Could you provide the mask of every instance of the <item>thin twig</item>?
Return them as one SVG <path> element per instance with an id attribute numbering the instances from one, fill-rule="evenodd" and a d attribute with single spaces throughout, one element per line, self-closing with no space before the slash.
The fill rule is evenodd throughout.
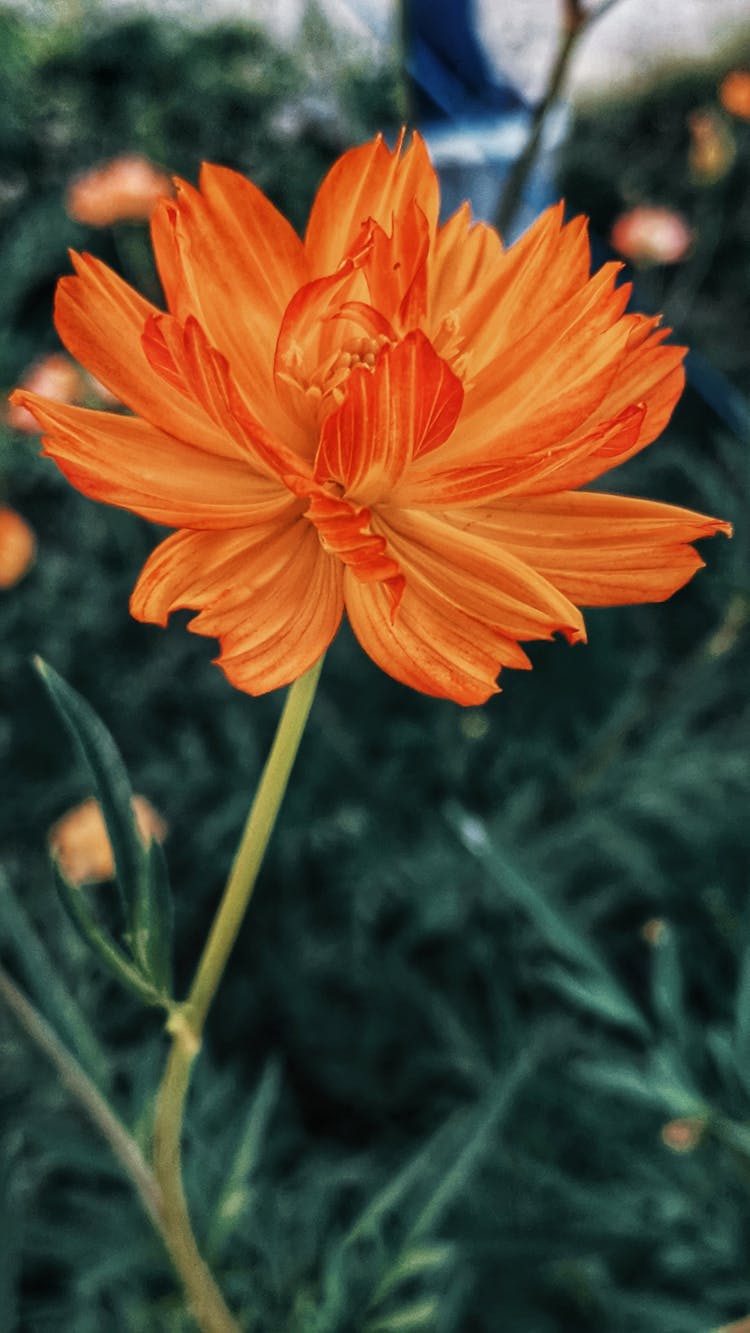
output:
<path id="1" fill-rule="evenodd" d="M 133 1137 L 122 1123 L 79 1063 L 63 1044 L 47 1022 L 13 981 L 5 969 L 0 966 L 0 994 L 27 1035 L 44 1054 L 55 1068 L 63 1085 L 100 1131 L 137 1192 L 145 1210 L 158 1231 L 163 1234 L 161 1194 L 155 1178 Z"/>
<path id="2" fill-rule="evenodd" d="M 543 96 L 534 109 L 527 143 L 508 174 L 501 196 L 494 224 L 502 236 L 508 231 L 517 211 L 526 185 L 540 148 L 544 126 L 551 107 L 557 98 L 565 81 L 572 56 L 581 36 L 619 0 L 604 0 L 595 10 L 587 11 L 583 9 L 582 0 L 563 0 L 563 21 L 559 46 Z"/>

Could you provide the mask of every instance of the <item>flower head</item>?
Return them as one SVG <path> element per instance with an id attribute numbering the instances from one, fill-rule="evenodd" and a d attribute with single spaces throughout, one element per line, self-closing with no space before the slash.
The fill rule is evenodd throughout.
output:
<path id="1" fill-rule="evenodd" d="M 683 387 L 682 349 L 667 345 L 655 319 L 625 313 L 629 288 L 615 286 L 619 265 L 609 264 L 592 278 L 584 218 L 564 225 L 561 206 L 550 210 L 508 251 L 491 227 L 472 223 L 467 204 L 440 226 L 437 180 L 419 136 L 408 146 L 389 151 L 380 137 L 345 154 L 324 178 L 302 240 L 252 183 L 225 167 L 203 166 L 199 190 L 179 182 L 176 200 L 160 202 L 152 220 L 153 243 L 169 312 L 154 308 L 94 257 L 75 257 L 76 275 L 59 282 L 55 321 L 65 344 L 135 415 L 125 416 L 59 406 L 22 391 L 15 398 L 33 411 L 45 431 L 45 450 L 83 492 L 177 529 L 148 559 L 131 598 L 135 617 L 163 624 L 178 606 L 200 611 L 190 628 L 221 640 L 220 664 L 234 685 L 257 694 L 292 681 L 322 655 L 346 613 L 364 650 L 390 675 L 427 693 L 474 705 L 493 693 L 501 666 L 529 667 L 521 642 L 564 634 L 572 643 L 585 637 L 580 607 L 665 599 L 702 565 L 690 542 L 728 527 L 717 520 L 661 504 L 577 490 L 652 441 L 662 430 Z"/>
<path id="2" fill-rule="evenodd" d="M 36 541 L 33 531 L 25 519 L 8 506 L 0 505 L 0 589 L 6 590 L 16 585 L 24 576 L 34 562 L 36 547 Z"/>
<path id="3" fill-rule="evenodd" d="M 71 182 L 66 195 L 66 210 L 73 219 L 89 226 L 104 227 L 123 221 L 149 220 L 159 199 L 172 194 L 170 179 L 146 158 L 138 154 L 125 154 L 80 175 Z"/>
<path id="4" fill-rule="evenodd" d="M 742 119 L 750 120 L 750 71 L 737 69 L 728 73 L 723 80 L 719 89 L 719 98 L 722 105 L 730 114 Z"/>
<path id="5" fill-rule="evenodd" d="M 641 205 L 619 216 L 613 227 L 610 240 L 614 249 L 635 263 L 644 265 L 677 263 L 684 258 L 693 242 L 694 234 L 681 215 L 667 208 Z"/>
<path id="6" fill-rule="evenodd" d="M 50 829 L 47 836 L 50 852 L 66 879 L 72 884 L 78 886 L 89 883 L 99 883 L 113 878 L 115 874 L 114 856 L 101 808 L 97 800 L 91 797 L 66 812 Z M 163 842 L 167 834 L 166 823 L 146 798 L 141 795 L 136 795 L 131 799 L 136 828 L 145 847 L 152 841 Z"/>

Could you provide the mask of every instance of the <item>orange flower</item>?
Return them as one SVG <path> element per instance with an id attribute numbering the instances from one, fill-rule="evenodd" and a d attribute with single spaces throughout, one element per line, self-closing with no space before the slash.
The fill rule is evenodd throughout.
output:
<path id="1" fill-rule="evenodd" d="M 67 356 L 61 353 L 53 353 L 38 361 L 27 370 L 22 383 L 23 388 L 44 398 L 65 403 L 76 402 L 85 396 L 85 380 L 80 368 Z M 14 429 L 29 434 L 38 434 L 39 426 L 33 414 L 17 402 L 11 401 L 7 411 L 7 422 Z"/>
<path id="2" fill-rule="evenodd" d="M 75 220 L 94 227 L 103 227 L 122 221 L 148 220 L 160 199 L 172 193 L 169 178 L 155 168 L 147 158 L 137 154 L 128 154 L 116 158 L 100 167 L 91 169 L 74 180 L 68 188 L 65 204 L 68 214 Z"/>
<path id="3" fill-rule="evenodd" d="M 679 214 L 666 208 L 642 205 L 636 207 L 619 217 L 613 226 L 610 239 L 614 249 L 635 263 L 644 264 L 673 264 L 684 258 L 694 239 L 693 232 Z"/>
<path id="4" fill-rule="evenodd" d="M 742 70 L 736 70 L 727 74 L 719 87 L 719 98 L 726 111 L 739 118 L 750 120 L 750 71 Z"/>
<path id="5" fill-rule="evenodd" d="M 115 867 L 113 853 L 99 803 L 92 796 L 67 812 L 48 832 L 48 842 L 51 854 L 58 863 L 65 878 L 74 885 L 103 882 L 114 877 Z M 132 806 L 138 831 L 145 847 L 152 839 L 162 843 L 168 830 L 165 822 L 145 797 L 137 795 L 132 798 Z"/>
<path id="6" fill-rule="evenodd" d="M 683 387 L 682 349 L 665 345 L 657 319 L 625 314 L 629 288 L 616 288 L 616 263 L 591 278 L 585 219 L 563 225 L 561 206 L 551 209 L 507 252 L 491 227 L 471 223 L 468 205 L 440 227 L 437 180 L 419 136 L 406 151 L 389 151 L 380 138 L 345 154 L 324 178 L 303 241 L 250 182 L 225 167 L 203 166 L 200 191 L 180 183 L 176 200 L 159 204 L 151 225 L 169 313 L 159 312 L 94 257 L 75 257 L 76 276 L 60 280 L 56 327 L 70 350 L 137 415 L 130 417 L 58 406 L 23 391 L 15 399 L 32 410 L 45 430 L 45 450 L 83 492 L 178 529 L 149 558 L 131 598 L 135 618 L 163 624 L 178 606 L 200 610 L 190 628 L 221 640 L 220 663 L 232 684 L 261 694 L 298 678 L 325 651 L 346 612 L 361 645 L 386 672 L 421 691 L 473 705 L 491 696 L 501 666 L 529 667 L 520 641 L 550 638 L 558 630 L 574 643 L 586 636 L 579 606 L 662 600 L 686 582 L 702 563 L 689 542 L 729 526 L 681 508 L 576 489 L 638 451 L 661 432 Z"/>
<path id="7" fill-rule="evenodd" d="M 36 548 L 36 539 L 30 526 L 20 515 L 7 506 L 0 506 L 0 589 L 9 589 L 19 582 L 33 562 Z"/>

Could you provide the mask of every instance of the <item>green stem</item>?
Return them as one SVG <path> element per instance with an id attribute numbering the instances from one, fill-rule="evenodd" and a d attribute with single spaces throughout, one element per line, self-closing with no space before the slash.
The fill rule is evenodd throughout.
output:
<path id="1" fill-rule="evenodd" d="M 323 658 L 291 686 L 221 901 L 202 954 L 188 998 L 173 1013 L 166 1027 L 172 1037 L 172 1047 L 158 1094 L 154 1127 L 154 1171 L 162 1194 L 163 1228 L 172 1259 L 184 1284 L 195 1319 L 205 1333 L 240 1333 L 199 1251 L 192 1231 L 182 1181 L 181 1156 L 182 1125 L 192 1066 L 200 1048 L 205 1021 L 238 934 L 274 826 L 313 701 L 322 665 Z"/>
<path id="2" fill-rule="evenodd" d="M 510 227 L 521 202 L 523 193 L 539 152 L 546 119 L 565 82 L 572 57 L 582 35 L 619 0 L 604 0 L 595 11 L 583 11 L 582 0 L 563 0 L 563 24 L 558 48 L 544 94 L 534 109 L 528 139 L 524 148 L 507 176 L 495 217 L 495 225 L 502 238 Z"/>
<path id="3" fill-rule="evenodd" d="M 147 1213 L 157 1230 L 162 1232 L 162 1207 L 158 1185 L 136 1142 L 79 1063 L 63 1044 L 47 1022 L 15 984 L 5 970 L 0 966 L 0 994 L 28 1036 L 54 1066 L 62 1083 L 100 1131 L 133 1184 Z"/>

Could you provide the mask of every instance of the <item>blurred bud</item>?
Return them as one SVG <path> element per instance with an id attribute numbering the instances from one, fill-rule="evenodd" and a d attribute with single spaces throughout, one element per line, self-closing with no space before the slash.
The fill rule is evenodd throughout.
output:
<path id="1" fill-rule="evenodd" d="M 660 1135 L 663 1143 L 672 1151 L 678 1153 L 688 1153 L 693 1151 L 699 1143 L 705 1130 L 705 1121 L 698 1117 L 675 1118 L 663 1125 Z"/>
<path id="2" fill-rule="evenodd" d="M 699 183 L 710 184 L 722 178 L 732 165 L 736 152 L 736 146 L 733 134 L 725 120 L 711 108 L 692 112 L 688 117 L 688 124 L 691 140 L 688 159 L 691 175 Z"/>
<path id="3" fill-rule="evenodd" d="M 640 933 L 644 941 L 652 947 L 658 947 L 662 942 L 666 935 L 668 927 L 664 919 L 655 917 L 647 920 L 643 923 Z"/>
<path id="4" fill-rule="evenodd" d="M 0 589 L 9 589 L 19 582 L 33 563 L 36 549 L 36 540 L 32 529 L 22 517 L 9 507 L 3 505 L 0 509 Z"/>
<path id="5" fill-rule="evenodd" d="M 723 1326 L 721 1328 L 714 1330 L 714 1333 L 750 1333 L 750 1316 Z"/>
<path id="6" fill-rule="evenodd" d="M 719 88 L 719 100 L 726 111 L 739 118 L 750 120 L 750 72 L 745 70 L 736 70 L 727 74 Z"/>
<path id="7" fill-rule="evenodd" d="M 65 207 L 70 217 L 79 222 L 96 227 L 104 227 L 118 222 L 148 220 L 159 199 L 173 194 L 170 179 L 139 154 L 127 154 L 114 159 L 77 177 L 71 183 L 66 194 Z"/>
<path id="8" fill-rule="evenodd" d="M 706 655 L 710 658 L 718 658 L 731 650 L 735 645 L 740 635 L 750 620 L 750 599 L 744 593 L 735 593 L 730 599 L 723 620 L 715 631 L 706 642 L 705 649 Z"/>
<path id="9" fill-rule="evenodd" d="M 613 226 L 610 239 L 613 248 L 633 262 L 642 265 L 675 263 L 683 259 L 693 242 L 694 233 L 680 214 L 663 207 L 638 206 L 618 218 Z"/>
<path id="10" fill-rule="evenodd" d="M 62 873 L 69 882 L 77 886 L 105 881 L 114 878 L 115 869 L 112 849 L 98 801 L 92 797 L 67 812 L 48 832 L 48 843 L 51 854 L 58 864 Z M 161 843 L 166 836 L 168 826 L 145 797 L 135 794 L 132 804 L 137 827 L 145 846 L 153 839 Z"/>
<path id="11" fill-rule="evenodd" d="M 490 725 L 486 714 L 480 708 L 470 708 L 462 711 L 459 720 L 459 726 L 463 735 L 467 740 L 476 741 L 482 740 L 487 735 Z"/>
<path id="12" fill-rule="evenodd" d="M 27 370 L 19 387 L 57 402 L 70 403 L 81 401 L 85 395 L 86 383 L 83 373 L 73 360 L 62 353 L 54 353 L 35 363 Z M 15 429 L 34 435 L 40 431 L 40 427 L 30 412 L 26 408 L 10 403 L 7 408 L 7 423 Z"/>

